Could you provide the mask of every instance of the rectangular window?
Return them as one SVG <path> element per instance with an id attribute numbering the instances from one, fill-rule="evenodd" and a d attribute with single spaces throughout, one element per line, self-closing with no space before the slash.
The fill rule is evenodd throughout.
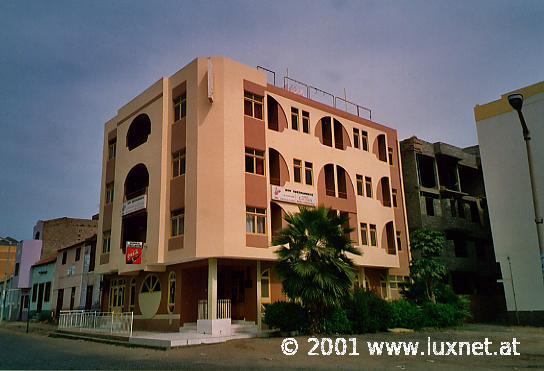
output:
<path id="1" fill-rule="evenodd" d="M 298 131 L 299 129 L 299 110 L 296 108 L 291 107 L 291 128 Z"/>
<path id="2" fill-rule="evenodd" d="M 309 134 L 310 132 L 310 122 L 309 113 L 305 111 L 302 111 L 302 126 L 303 132 Z"/>
<path id="3" fill-rule="evenodd" d="M 293 160 L 294 172 L 294 181 L 298 183 L 301 183 L 302 181 L 302 161 L 297 159 L 295 159 Z"/>
<path id="4" fill-rule="evenodd" d="M 184 235 L 184 209 L 180 209 L 173 211 L 171 214 L 171 237 L 180 236 L 180 235 Z"/>
<path id="5" fill-rule="evenodd" d="M 178 97 L 174 99 L 174 123 L 182 118 L 186 117 L 186 93 L 184 93 Z"/>
<path id="6" fill-rule="evenodd" d="M 313 164 L 310 162 L 305 162 L 305 181 L 307 185 L 313 185 Z"/>
<path id="7" fill-rule="evenodd" d="M 435 215 L 434 208 L 434 199 L 431 197 L 425 197 L 426 212 L 428 216 L 433 216 Z"/>
<path id="8" fill-rule="evenodd" d="M 18 276 L 19 274 L 19 267 L 20 267 L 19 263 L 16 263 L 15 266 L 14 272 L 14 276 Z"/>
<path id="9" fill-rule="evenodd" d="M 361 245 L 363 245 L 367 246 L 368 244 L 368 227 L 367 223 L 360 223 L 361 242 Z"/>
<path id="10" fill-rule="evenodd" d="M 265 162 L 264 151 L 257 150 L 249 148 L 245 148 L 245 169 L 246 173 L 261 175 L 265 175 Z"/>
<path id="11" fill-rule="evenodd" d="M 370 224 L 370 238 L 371 246 L 377 246 L 377 234 L 376 225 Z"/>
<path id="12" fill-rule="evenodd" d="M 392 167 L 393 165 L 393 149 L 390 147 L 388 147 L 388 157 L 389 163 Z"/>
<path id="13" fill-rule="evenodd" d="M 62 257 L 62 265 L 65 265 L 67 261 L 67 251 L 64 251 Z"/>
<path id="14" fill-rule="evenodd" d="M 102 253 L 108 253 L 110 252 L 111 244 L 111 231 L 107 231 L 103 233 L 103 240 Z"/>
<path id="15" fill-rule="evenodd" d="M 398 206 L 397 199 L 397 189 L 394 189 L 393 187 L 392 192 L 392 198 L 393 206 L 396 207 Z"/>
<path id="16" fill-rule="evenodd" d="M 397 247 L 398 251 L 401 251 L 402 250 L 401 233 L 402 232 L 397 231 L 396 233 Z"/>
<path id="17" fill-rule="evenodd" d="M 32 302 L 36 302 L 37 298 L 38 286 L 38 284 L 34 284 L 32 288 Z"/>
<path id="18" fill-rule="evenodd" d="M 75 261 L 79 261 L 81 256 L 81 247 L 77 247 L 79 248 L 76 248 L 75 259 Z"/>
<path id="19" fill-rule="evenodd" d="M 245 90 L 244 95 L 244 114 L 255 118 L 261 120 L 263 119 L 263 97 L 252 93 Z"/>
<path id="20" fill-rule="evenodd" d="M 266 209 L 255 208 L 251 207 L 246 207 L 246 233 L 253 234 L 257 234 L 266 235 Z"/>
<path id="21" fill-rule="evenodd" d="M 115 158 L 116 154 L 116 138 L 113 139 L 108 142 L 108 160 L 111 160 Z"/>
<path id="22" fill-rule="evenodd" d="M 353 131 L 353 137 L 354 147 L 356 148 L 360 148 L 360 144 L 359 129 L 354 128 Z"/>
<path id="23" fill-rule="evenodd" d="M 106 185 L 105 203 L 108 204 L 109 204 L 113 203 L 114 195 L 114 183 L 112 182 Z"/>
<path id="24" fill-rule="evenodd" d="M 373 197 L 372 186 L 372 179 L 369 177 L 365 177 L 366 195 L 366 196 L 371 198 Z"/>
<path id="25" fill-rule="evenodd" d="M 49 302 L 50 301 L 51 287 L 51 282 L 46 282 L 45 287 L 44 293 L 44 297 L 43 301 L 45 302 Z"/>
<path id="26" fill-rule="evenodd" d="M 186 171 L 186 153 L 185 149 L 181 150 L 182 151 L 177 152 L 172 155 L 172 169 L 173 173 L 172 173 L 174 178 L 183 175 L 185 175 Z"/>
<path id="27" fill-rule="evenodd" d="M 357 194 L 360 196 L 364 196 L 363 175 L 356 175 L 357 190 Z"/>
<path id="28" fill-rule="evenodd" d="M 361 131 L 361 135 L 362 147 L 363 150 L 368 151 L 368 133 L 365 131 Z"/>

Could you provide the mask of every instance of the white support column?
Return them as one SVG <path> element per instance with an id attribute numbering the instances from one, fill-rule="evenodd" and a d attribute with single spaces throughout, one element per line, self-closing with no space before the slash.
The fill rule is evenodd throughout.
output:
<path id="1" fill-rule="evenodd" d="M 213 320 L 217 319 L 217 258 L 209 258 L 208 261 L 208 304 L 207 302 L 208 308 L 208 319 Z"/>
<path id="2" fill-rule="evenodd" d="M 259 330 L 262 330 L 261 307 L 261 261 L 257 259 L 256 266 L 256 290 L 257 312 L 257 326 Z"/>

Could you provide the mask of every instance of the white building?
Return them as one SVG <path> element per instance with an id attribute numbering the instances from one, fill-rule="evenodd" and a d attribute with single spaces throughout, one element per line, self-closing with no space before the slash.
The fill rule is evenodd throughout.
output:
<path id="1" fill-rule="evenodd" d="M 496 257 L 501 269 L 508 312 L 510 319 L 515 320 L 517 311 L 521 323 L 544 323 L 544 282 L 536 228 L 526 149 L 517 112 L 512 109 L 508 102 L 508 95 L 515 93 L 523 93 L 524 99 L 522 111 L 531 134 L 534 174 L 537 194 L 544 202 L 544 81 L 503 95 L 500 99 L 474 108 L 477 129 L 492 232 Z M 541 216 L 544 211 L 540 205 Z"/>

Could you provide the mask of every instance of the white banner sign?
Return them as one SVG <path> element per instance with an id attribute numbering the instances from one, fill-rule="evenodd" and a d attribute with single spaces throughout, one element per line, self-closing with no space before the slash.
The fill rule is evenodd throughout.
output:
<path id="1" fill-rule="evenodd" d="M 132 199 L 128 201 L 123 204 L 122 213 L 123 216 L 132 213 L 146 208 L 146 201 L 147 197 L 144 193 L 144 195 L 139 196 Z"/>
<path id="2" fill-rule="evenodd" d="M 272 199 L 279 201 L 304 205 L 311 206 L 317 206 L 317 200 L 315 194 L 308 192 L 300 191 L 282 187 L 274 185 L 272 185 Z"/>

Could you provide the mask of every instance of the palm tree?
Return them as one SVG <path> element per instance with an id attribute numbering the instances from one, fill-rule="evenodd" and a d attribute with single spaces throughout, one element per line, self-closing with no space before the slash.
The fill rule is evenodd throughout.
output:
<path id="1" fill-rule="evenodd" d="M 338 307 L 351 288 L 356 275 L 356 269 L 352 259 L 348 257 L 347 253 L 360 255 L 359 250 L 352 245 L 349 234 L 353 229 L 348 226 L 348 216 L 339 216 L 328 208 L 322 207 L 315 208 L 299 207 L 299 213 L 287 214 L 284 218 L 289 225 L 280 231 L 274 239 L 274 245 L 282 245 L 276 252 L 278 259 L 276 269 L 282 281 L 284 293 L 291 299 L 300 302 L 309 312 L 314 332 L 320 321 L 333 307 Z"/>

